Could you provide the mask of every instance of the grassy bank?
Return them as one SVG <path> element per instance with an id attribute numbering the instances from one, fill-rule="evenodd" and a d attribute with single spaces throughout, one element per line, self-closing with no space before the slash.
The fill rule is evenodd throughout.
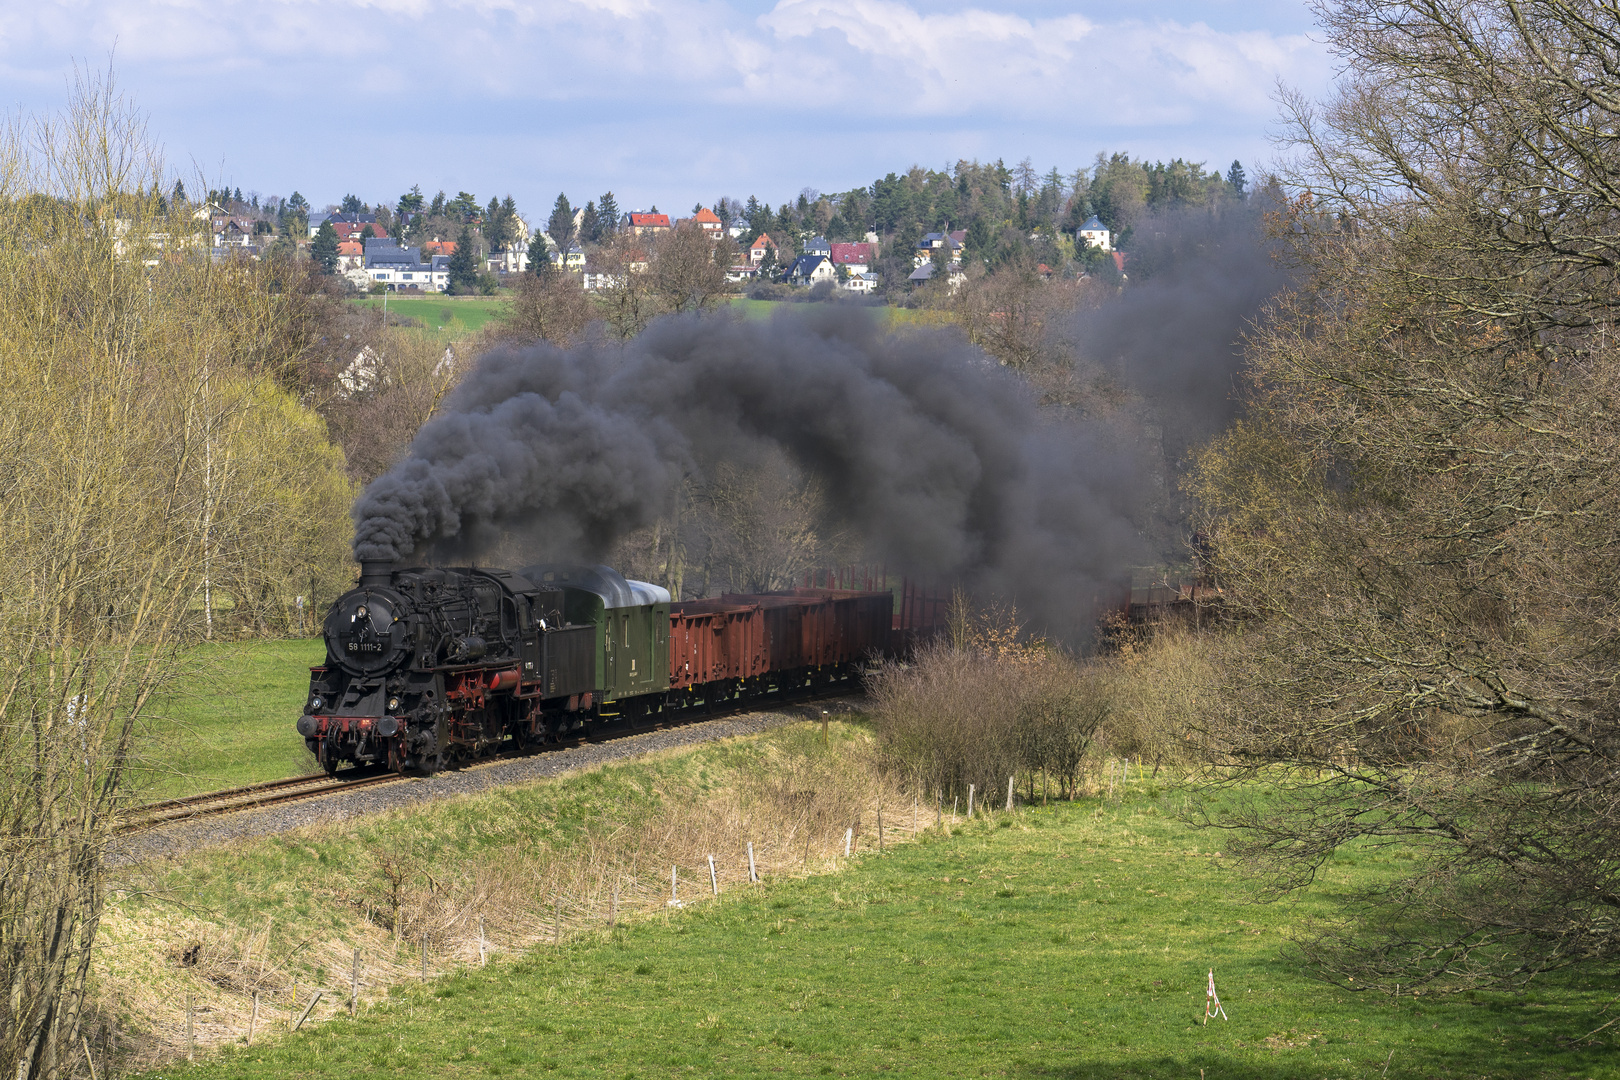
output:
<path id="1" fill-rule="evenodd" d="M 770 837 L 766 884 L 748 885 L 736 828 L 684 833 L 674 825 L 730 791 L 732 811 L 752 806 L 754 833 L 765 836 L 767 792 L 749 786 L 774 773 L 796 795 L 855 770 L 867 738 L 861 728 L 834 724 L 828 746 L 807 726 L 374 821 L 349 822 L 190 858 L 151 883 L 224 923 L 269 926 L 261 948 L 279 973 L 347 995 L 349 942 L 365 949 L 367 970 L 361 1015 L 223 1050 L 199 1066 L 156 1069 L 151 1076 L 338 1077 L 805 1075 L 1196 1077 L 1565 1077 L 1616 1076 L 1611 1043 L 1577 1046 L 1611 997 L 1546 985 L 1529 994 L 1391 1000 L 1343 992 L 1310 979 L 1286 955 L 1285 934 L 1329 912 L 1334 895 L 1387 873 L 1383 855 L 1367 851 L 1335 860 L 1319 893 L 1291 904 L 1254 907 L 1209 834 L 1191 832 L 1173 818 L 1185 794 L 1138 780 L 1107 796 L 999 814 L 940 836 L 924 813 L 920 841 L 876 853 L 870 807 L 855 859 L 842 860 L 843 817 L 823 818 L 815 854 L 800 864 L 792 837 Z M 410 931 L 399 945 L 356 919 L 381 857 L 404 846 L 448 883 L 479 865 L 505 865 L 540 900 L 507 921 L 484 921 L 498 960 L 482 969 L 468 940 L 430 939 L 434 978 L 421 983 Z M 627 832 L 641 835 L 647 867 L 680 861 L 686 910 L 664 908 L 661 881 L 637 904 L 621 893 L 621 923 L 610 931 L 602 895 L 569 911 L 561 948 L 551 948 L 544 901 L 562 856 L 606 849 Z M 231 968 L 167 961 L 154 976 L 152 1024 L 178 1031 L 184 989 L 229 982 Z M 151 898 L 123 898 L 115 933 L 182 921 Z M 210 1037 L 239 1041 L 247 1016 L 208 996 Z M 1213 966 L 1230 1020 L 1201 1025 L 1205 972 Z M 723 896 L 710 900 L 703 849 L 720 850 Z M 890 825 L 910 826 L 910 804 L 890 805 Z M 265 1011 L 284 1029 L 289 994 Z"/>
<path id="2" fill-rule="evenodd" d="M 320 638 L 221 643 L 201 646 L 188 655 L 185 676 L 171 693 L 157 700 L 151 709 L 153 737 L 144 747 L 138 778 L 141 799 L 164 799 L 311 772 L 315 765 L 293 729 L 309 687 L 309 667 L 324 658 L 324 644 Z"/>

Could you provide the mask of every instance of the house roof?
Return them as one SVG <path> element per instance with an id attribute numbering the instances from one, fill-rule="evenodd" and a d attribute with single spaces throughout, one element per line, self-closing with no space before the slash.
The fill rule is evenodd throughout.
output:
<path id="1" fill-rule="evenodd" d="M 376 213 L 342 212 L 336 212 L 328 215 L 322 215 L 323 220 L 331 221 L 336 226 L 340 223 L 363 225 L 368 224 L 376 224 Z"/>
<path id="2" fill-rule="evenodd" d="M 669 215 L 660 213 L 647 213 L 633 212 L 628 214 L 629 224 L 634 227 L 670 228 L 671 224 Z"/>
<path id="3" fill-rule="evenodd" d="M 702 225 L 721 225 L 723 224 L 716 214 L 708 208 L 704 207 L 699 209 L 690 220 L 695 223 Z"/>
<path id="4" fill-rule="evenodd" d="M 360 243 L 353 241 L 345 241 L 338 244 L 337 253 L 341 256 L 357 256 L 363 254 L 363 249 Z"/>
<path id="5" fill-rule="evenodd" d="M 769 247 L 773 248 L 777 247 L 776 243 L 769 237 L 768 233 L 761 233 L 759 237 L 751 244 L 751 250 Z"/>
<path id="6" fill-rule="evenodd" d="M 817 254 L 800 255 L 793 263 L 789 271 L 789 276 L 807 277 L 816 270 L 821 263 L 827 261 L 825 256 Z"/>
<path id="7" fill-rule="evenodd" d="M 1100 231 L 1105 232 L 1109 231 L 1097 215 L 1093 215 L 1081 226 L 1079 231 L 1085 232 L 1090 231 Z"/>
<path id="8" fill-rule="evenodd" d="M 932 232 L 925 235 L 918 243 L 917 248 L 922 249 L 931 249 L 935 247 L 943 247 L 954 249 L 962 247 L 965 241 L 966 233 L 964 229 L 953 232 Z"/>
<path id="9" fill-rule="evenodd" d="M 853 263 L 863 264 L 871 261 L 871 243 L 860 243 L 835 243 L 831 245 L 831 256 L 833 263 L 839 265 Z"/>
<path id="10" fill-rule="evenodd" d="M 933 264 L 930 262 L 925 262 L 914 270 L 909 276 L 908 280 L 915 281 L 925 281 L 930 280 L 934 272 Z"/>
<path id="11" fill-rule="evenodd" d="M 823 236 L 813 236 L 805 244 L 805 251 L 813 253 L 830 254 L 831 247 Z"/>
<path id="12" fill-rule="evenodd" d="M 454 254 L 457 248 L 457 241 L 435 241 L 424 242 L 421 249 L 432 254 L 441 254 L 447 256 Z"/>
<path id="13" fill-rule="evenodd" d="M 420 248 L 402 248 L 396 245 L 380 245 L 374 246 L 367 244 L 365 251 L 365 264 L 367 268 L 378 266 L 401 266 L 412 269 L 421 267 Z"/>

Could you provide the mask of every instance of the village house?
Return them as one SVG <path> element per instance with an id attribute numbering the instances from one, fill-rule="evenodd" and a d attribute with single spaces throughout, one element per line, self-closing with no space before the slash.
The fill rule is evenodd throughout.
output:
<path id="1" fill-rule="evenodd" d="M 960 262 L 966 238 L 966 229 L 947 232 L 934 232 L 926 234 L 918 243 L 914 258 L 914 265 L 921 267 L 925 263 L 931 263 L 936 250 L 943 249 L 947 250 L 950 264 L 954 265 Z"/>
<path id="2" fill-rule="evenodd" d="M 874 245 L 870 243 L 835 243 L 831 245 L 830 257 L 835 267 L 845 269 L 852 277 L 865 274 L 869 271 L 873 257 L 872 250 Z"/>
<path id="3" fill-rule="evenodd" d="M 711 209 L 705 207 L 699 209 L 692 217 L 679 220 L 678 225 L 690 224 L 699 229 L 712 240 L 717 241 L 725 235 L 724 225 L 720 219 Z"/>
<path id="4" fill-rule="evenodd" d="M 776 243 L 771 239 L 767 233 L 763 233 L 751 244 L 748 254 L 749 260 L 753 266 L 758 267 L 766 261 L 767 253 L 774 256 L 778 250 Z"/>
<path id="5" fill-rule="evenodd" d="M 1106 252 L 1112 250 L 1110 230 L 1101 222 L 1099 217 L 1093 215 L 1076 231 L 1076 242 L 1101 249 Z"/>
<path id="6" fill-rule="evenodd" d="M 393 240 L 373 239 L 366 242 L 364 252 L 364 270 L 371 282 L 380 284 L 390 291 L 404 290 L 438 292 L 448 287 L 448 256 L 434 256 L 425 264 L 421 259 L 421 250 L 415 247 L 402 248 Z"/>
<path id="7" fill-rule="evenodd" d="M 369 224 L 376 228 L 376 215 L 372 213 L 348 212 L 333 212 L 330 213 L 311 214 L 308 219 L 309 236 L 312 240 L 317 234 L 322 223 L 330 222 L 339 233 L 340 240 L 359 239 L 364 227 Z M 343 226 L 353 226 L 352 235 L 348 235 Z M 386 235 L 382 230 L 376 229 L 376 235 L 380 237 Z"/>
<path id="8" fill-rule="evenodd" d="M 916 285 L 920 285 L 931 281 L 935 274 L 935 265 L 930 261 L 919 264 L 907 280 Z M 946 279 L 949 293 L 954 294 L 965 281 L 965 275 L 957 263 L 952 263 L 948 269 Z"/>
<path id="9" fill-rule="evenodd" d="M 851 273 L 849 277 L 841 283 L 841 288 L 847 291 L 858 294 L 869 294 L 875 292 L 880 283 L 879 275 L 871 272 L 863 272 L 859 273 Z"/>
<path id="10" fill-rule="evenodd" d="M 797 258 L 789 269 L 785 279 L 791 284 L 800 285 L 811 285 L 824 281 L 837 281 L 837 272 L 827 255 L 807 254 Z"/>
<path id="11" fill-rule="evenodd" d="M 634 235 L 657 235 L 670 230 L 672 225 L 669 215 L 660 213 L 646 213 L 637 211 L 629 213 L 625 216 L 625 227 Z"/>
<path id="12" fill-rule="evenodd" d="M 343 272 L 359 269 L 363 270 L 365 263 L 363 243 L 357 241 L 339 242 L 337 253 L 338 257 L 337 270 Z"/>
<path id="13" fill-rule="evenodd" d="M 832 253 L 832 247 L 823 236 L 813 236 L 804 243 L 803 255 L 818 255 L 830 258 Z"/>
<path id="14" fill-rule="evenodd" d="M 577 245 L 571 245 L 565 255 L 559 251 L 553 250 L 548 253 L 551 262 L 554 268 L 563 269 L 572 272 L 582 272 L 586 266 L 586 256 L 582 248 Z"/>

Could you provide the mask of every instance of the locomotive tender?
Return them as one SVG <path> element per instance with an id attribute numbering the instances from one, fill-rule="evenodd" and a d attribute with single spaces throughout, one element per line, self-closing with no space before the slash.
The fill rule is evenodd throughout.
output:
<path id="1" fill-rule="evenodd" d="M 858 681 L 867 658 L 888 653 L 897 637 L 892 593 L 802 589 L 770 594 L 728 594 L 718 599 L 674 603 L 662 587 L 628 580 L 606 566 L 542 565 L 521 569 L 397 567 L 390 563 L 364 562 L 357 586 L 334 603 L 325 621 L 326 662 L 311 670 L 310 692 L 296 729 L 329 774 L 345 762 L 432 772 L 508 745 L 536 746 L 596 721 L 709 708 L 758 696 Z"/>

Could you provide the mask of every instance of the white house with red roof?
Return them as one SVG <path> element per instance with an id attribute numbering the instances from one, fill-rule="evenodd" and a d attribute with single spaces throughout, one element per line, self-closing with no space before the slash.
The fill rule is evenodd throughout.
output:
<path id="1" fill-rule="evenodd" d="M 691 218 L 683 219 L 683 223 L 690 223 L 700 229 L 713 240 L 718 240 L 726 234 L 722 220 L 710 209 L 703 206 Z"/>
<path id="2" fill-rule="evenodd" d="M 872 243 L 831 243 L 831 260 L 835 267 L 844 267 L 850 275 L 862 275 L 868 273 L 873 258 Z"/>
<path id="3" fill-rule="evenodd" d="M 637 211 L 626 214 L 626 226 L 634 235 L 655 234 L 667 231 L 673 228 L 671 220 L 667 214 L 657 213 L 645 213 Z"/>
<path id="4" fill-rule="evenodd" d="M 761 233 L 759 237 L 751 244 L 748 255 L 752 265 L 757 267 L 763 264 L 766 260 L 767 253 L 775 254 L 778 250 L 776 243 L 769 237 L 768 233 Z"/>

